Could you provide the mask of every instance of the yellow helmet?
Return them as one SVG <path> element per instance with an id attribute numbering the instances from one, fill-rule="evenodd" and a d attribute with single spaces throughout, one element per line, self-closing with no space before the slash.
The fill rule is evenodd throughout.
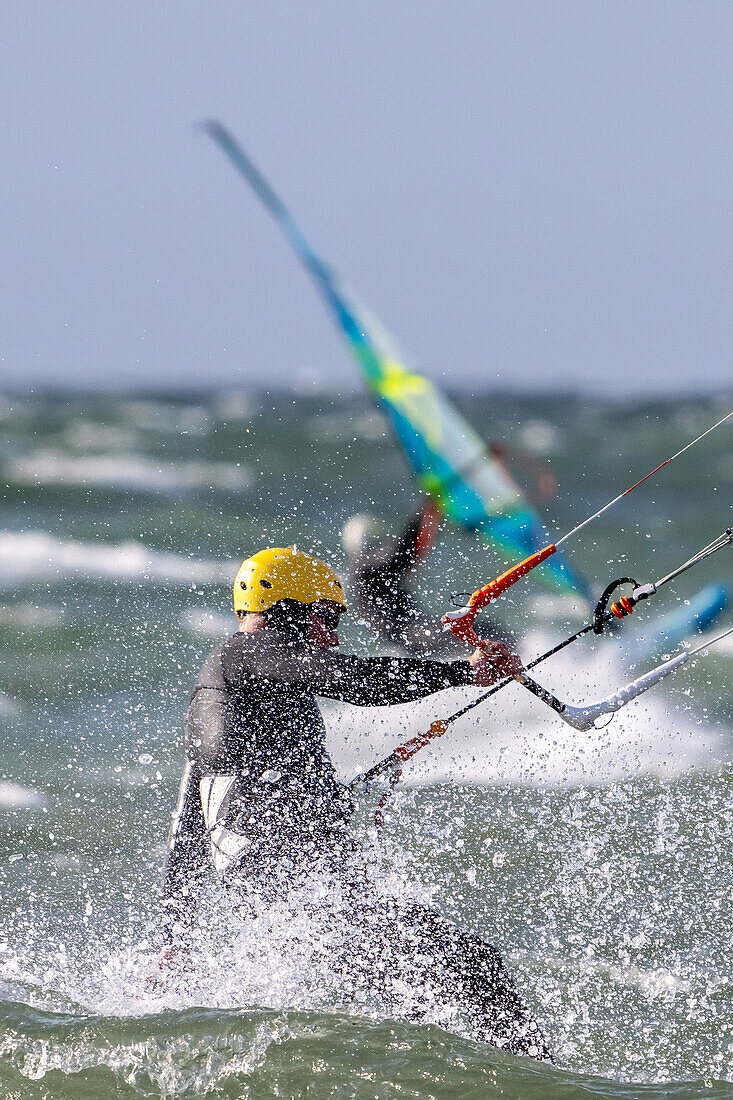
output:
<path id="1" fill-rule="evenodd" d="M 347 605 L 342 585 L 337 575 L 326 563 L 293 547 L 263 549 L 243 562 L 237 574 L 234 584 L 234 612 L 265 612 L 280 600 L 289 599 L 305 604 L 309 604 L 319 600 L 331 600 L 346 610 Z"/>

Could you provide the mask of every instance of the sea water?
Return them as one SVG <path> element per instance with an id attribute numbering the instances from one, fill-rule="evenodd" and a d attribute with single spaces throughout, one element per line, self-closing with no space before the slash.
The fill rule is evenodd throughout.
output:
<path id="1" fill-rule="evenodd" d="M 419 1023 L 410 1018 L 411 989 L 383 1004 L 367 991 L 347 988 L 329 960 L 328 943 L 341 916 L 327 885 L 247 920 L 211 887 L 202 904 L 189 969 L 162 984 L 151 982 L 160 943 L 159 879 L 168 824 L 182 765 L 181 724 L 192 682 L 207 651 L 232 629 L 229 585 L 240 559 L 266 544 L 295 544 L 344 567 L 337 534 L 348 515 L 367 510 L 386 516 L 395 531 L 420 501 L 383 417 L 354 394 L 203 393 L 192 395 L 7 395 L 0 401 L 3 522 L 0 538 L 0 631 L 2 635 L 0 814 L 0 1094 L 4 1097 L 589 1097 L 733 1097 L 733 707 L 730 650 L 713 651 L 594 732 L 579 734 L 514 685 L 461 721 L 408 767 L 377 838 L 372 815 L 382 790 L 361 797 L 355 820 L 376 889 L 428 904 L 497 945 L 556 1054 L 557 1066 L 542 1065 L 476 1043 L 447 1004 Z M 480 394 L 463 405 L 486 440 L 504 441 L 547 463 L 559 480 L 559 494 L 542 506 L 553 536 L 563 532 L 727 411 L 726 401 L 616 402 Z M 568 546 L 595 593 L 618 575 L 649 581 L 674 568 L 732 522 L 733 449 L 729 426 L 708 438 Z M 537 679 L 574 703 L 592 701 L 639 673 L 637 640 L 658 615 L 715 579 L 731 579 L 731 552 L 727 549 L 662 592 L 609 640 L 586 639 L 537 670 Z M 400 742 L 472 697 L 469 689 L 443 692 L 415 706 L 370 710 L 326 705 L 329 747 L 341 775 L 350 779 Z M 421 576 L 416 597 L 437 620 L 453 591 L 471 590 L 508 564 L 496 550 L 457 532 L 445 532 Z M 546 591 L 532 575 L 494 612 L 528 659 L 582 623 L 584 611 Z M 348 616 L 341 636 L 344 652 L 381 652 L 368 627 Z"/>

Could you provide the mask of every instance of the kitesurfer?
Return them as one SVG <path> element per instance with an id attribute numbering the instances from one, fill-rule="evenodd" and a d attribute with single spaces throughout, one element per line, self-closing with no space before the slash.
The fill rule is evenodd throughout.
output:
<path id="1" fill-rule="evenodd" d="M 210 842 L 219 825 L 235 830 L 240 840 L 237 861 L 221 875 L 226 883 L 266 899 L 286 896 L 293 886 L 318 872 L 339 875 L 350 891 L 358 921 L 380 920 L 389 949 L 401 948 L 422 960 L 430 940 L 433 956 L 438 953 L 450 990 L 464 996 L 477 1035 L 519 1053 L 549 1056 L 540 1032 L 521 1001 L 496 949 L 424 908 L 377 902 L 356 870 L 358 853 L 347 828 L 352 807 L 348 790 L 339 783 L 325 745 L 325 728 L 315 697 L 322 696 L 366 707 L 410 702 L 451 686 L 486 686 L 523 670 L 519 658 L 500 643 L 476 651 L 470 659 L 450 662 L 396 657 L 364 658 L 334 653 L 339 619 L 348 606 L 340 579 L 326 563 L 292 547 L 266 549 L 245 560 L 236 576 L 233 601 L 240 629 L 209 654 L 196 681 L 185 722 L 186 763 L 169 838 L 163 889 L 168 962 L 185 939 L 194 915 L 203 877 L 211 868 Z M 220 776 L 233 780 L 212 824 L 203 795 Z"/>

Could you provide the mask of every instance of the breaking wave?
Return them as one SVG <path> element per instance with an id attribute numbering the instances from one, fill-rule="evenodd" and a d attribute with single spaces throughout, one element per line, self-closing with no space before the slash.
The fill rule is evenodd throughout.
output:
<path id="1" fill-rule="evenodd" d="M 225 583 L 233 572 L 231 563 L 196 560 L 179 555 L 154 550 L 131 539 L 115 546 L 102 542 L 87 542 L 60 539 L 41 531 L 17 532 L 0 532 L 0 586 L 12 587 L 29 582 L 37 578 L 52 583 L 75 577 L 86 579 L 91 577 L 117 581 L 151 582 L 164 581 L 169 584 Z"/>
<path id="2" fill-rule="evenodd" d="M 6 464 L 4 471 L 7 478 L 20 484 L 49 485 L 92 486 L 157 494 L 187 491 L 204 488 L 228 491 L 246 489 L 252 482 L 252 471 L 239 463 L 211 462 L 188 460 L 165 461 L 130 453 L 73 456 L 52 450 L 43 450 L 31 455 L 14 459 Z"/>

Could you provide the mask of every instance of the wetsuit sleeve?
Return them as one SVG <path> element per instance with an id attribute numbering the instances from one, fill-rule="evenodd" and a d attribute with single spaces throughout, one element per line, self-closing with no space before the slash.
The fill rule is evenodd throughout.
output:
<path id="1" fill-rule="evenodd" d="M 308 681 L 310 689 L 314 694 L 341 700 L 362 706 L 390 705 L 414 701 L 448 687 L 473 684 L 473 670 L 467 661 L 444 662 L 408 658 L 386 657 L 365 658 L 327 653 L 314 655 L 312 673 Z"/>
<path id="2" fill-rule="evenodd" d="M 207 865 L 205 847 L 206 832 L 200 798 L 198 769 L 189 761 L 184 770 L 179 789 L 178 799 L 170 830 L 163 876 L 163 923 L 166 942 L 172 942 L 183 935 L 193 919 L 201 877 Z"/>
<path id="3" fill-rule="evenodd" d="M 379 585 L 380 589 L 394 589 L 411 569 L 415 561 L 423 518 L 421 513 L 412 519 L 399 537 L 386 539 L 377 545 L 362 551 L 357 560 L 354 571 L 356 577 Z"/>
<path id="4" fill-rule="evenodd" d="M 410 569 L 416 556 L 419 538 L 423 522 L 423 517 L 421 513 L 413 517 L 394 546 L 392 561 L 392 572 L 396 575 L 402 575 Z"/>
<path id="5" fill-rule="evenodd" d="M 324 651 L 293 650 L 261 635 L 256 643 L 235 641 L 224 654 L 225 671 L 228 679 L 245 687 L 248 678 L 253 677 L 281 684 L 291 684 L 305 688 L 312 694 L 341 700 L 362 706 L 382 706 L 413 701 L 448 687 L 473 684 L 473 673 L 468 661 L 444 662 L 409 658 L 387 657 L 363 658 Z"/>

